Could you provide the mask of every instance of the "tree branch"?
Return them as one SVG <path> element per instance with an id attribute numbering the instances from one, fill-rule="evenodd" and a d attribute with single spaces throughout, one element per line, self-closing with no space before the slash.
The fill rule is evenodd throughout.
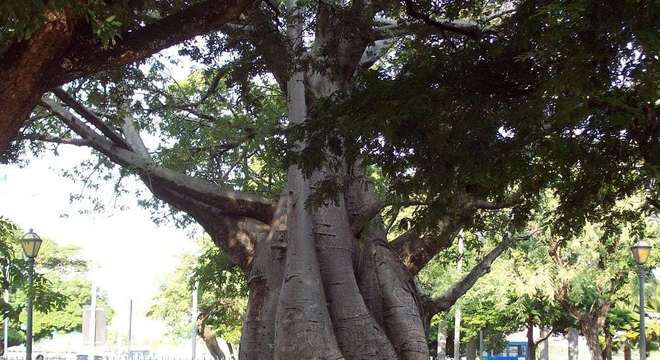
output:
<path id="1" fill-rule="evenodd" d="M 100 49 L 95 39 L 80 43 L 64 61 L 62 66 L 65 71 L 51 80 L 54 86 L 67 82 L 84 75 L 128 64 L 150 56 L 159 51 L 187 40 L 219 29 L 226 23 L 235 19 L 255 1 L 252 0 L 208 0 L 192 5 L 185 9 L 139 28 L 126 30 L 119 36 L 116 45 L 106 50 Z"/>
<path id="2" fill-rule="evenodd" d="M 547 335 L 535 341 L 534 344 L 536 346 L 545 341 L 554 333 L 555 329 L 556 328 L 551 328 Z"/>
<path id="3" fill-rule="evenodd" d="M 486 34 L 494 32 L 493 31 L 483 27 L 476 23 L 461 20 L 447 21 L 434 19 L 430 16 L 422 13 L 416 8 L 413 0 L 405 0 L 406 9 L 406 13 L 413 18 L 417 19 L 430 26 L 444 31 L 448 31 L 468 36 L 474 39 L 477 39 Z"/>
<path id="4" fill-rule="evenodd" d="M 92 111 L 83 105 L 61 88 L 56 88 L 51 91 L 64 103 L 79 114 L 84 118 L 115 144 L 127 149 L 130 147 L 120 135 L 119 135 L 111 128 L 99 117 Z"/>
<path id="5" fill-rule="evenodd" d="M 381 203 L 380 201 L 376 201 L 364 209 L 361 209 L 360 213 L 352 220 L 351 224 L 351 228 L 352 232 L 356 235 L 360 233 L 369 222 L 374 218 L 379 215 L 382 210 L 389 206 L 409 207 L 412 206 L 427 206 L 429 203 L 418 201 L 410 201 L 394 202 L 386 204 Z"/>
<path id="6" fill-rule="evenodd" d="M 122 127 L 125 138 L 131 149 L 145 159 L 151 160 L 151 156 L 148 151 L 135 125 L 134 120 L 131 115 L 127 113 L 123 118 L 124 122 Z"/>
<path id="7" fill-rule="evenodd" d="M 480 277 L 489 272 L 492 264 L 508 247 L 521 237 L 514 237 L 507 233 L 504 239 L 494 248 L 459 281 L 451 286 L 448 290 L 440 296 L 428 302 L 425 307 L 430 316 L 449 309 L 452 305 L 472 287 Z"/>
<path id="8" fill-rule="evenodd" d="M 47 134 L 26 134 L 21 136 L 21 139 L 27 140 L 38 141 L 53 143 L 70 145 L 81 146 L 89 147 L 92 143 L 84 139 L 76 138 L 63 138 L 57 137 Z"/>
<path id="9" fill-rule="evenodd" d="M 365 49 L 360 60 L 359 64 L 362 69 L 370 67 L 386 54 L 392 47 L 396 41 L 391 38 L 386 38 L 377 40 Z"/>
<path id="10" fill-rule="evenodd" d="M 117 146 L 91 129 L 87 125 L 61 106 L 56 102 L 44 97 L 41 102 L 47 108 L 72 130 L 84 139 L 90 142 L 92 147 L 110 158 L 113 162 L 137 171 L 140 175 L 149 178 L 156 178 L 180 192 L 216 208 L 228 215 L 250 218 L 266 223 L 270 223 L 274 210 L 274 204 L 270 201 L 257 196 L 223 189 L 214 184 L 155 165 L 150 159 L 146 159 L 137 153 Z"/>

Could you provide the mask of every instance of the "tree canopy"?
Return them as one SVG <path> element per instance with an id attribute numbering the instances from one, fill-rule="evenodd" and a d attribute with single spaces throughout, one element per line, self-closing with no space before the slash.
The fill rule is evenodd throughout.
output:
<path id="1" fill-rule="evenodd" d="M 157 214 L 173 214 L 181 226 L 193 220 L 202 225 L 216 245 L 247 275 L 250 295 L 242 340 L 247 357 L 361 357 L 414 359 L 427 357 L 424 328 L 428 316 L 448 308 L 471 287 L 505 249 L 526 234 L 529 223 L 540 222 L 547 238 L 559 242 L 547 252 L 564 250 L 592 224 L 599 224 L 598 249 L 617 248 L 616 231 L 629 222 L 632 237 L 643 236 L 645 217 L 658 212 L 660 136 L 658 122 L 659 55 L 658 9 L 655 3 L 593 1 L 402 1 L 328 2 L 166 2 L 163 9 L 154 2 L 103 3 L 80 7 L 64 2 L 54 8 L 33 6 L 46 15 L 33 26 L 2 25 L 13 32 L 3 55 L 1 83 L 15 84 L 20 77 L 33 79 L 11 92 L 0 118 L 11 138 L 31 110 L 30 125 L 22 129 L 13 154 L 65 144 L 92 148 L 97 157 L 69 175 L 96 174 L 86 179 L 120 182 L 127 174 L 137 177 L 152 194 L 141 200 Z M 413 278 L 442 250 L 449 248 L 460 231 L 497 233 L 499 242 L 460 280 L 434 299 L 419 293 Z M 133 63 L 182 40 L 172 64 L 156 59 Z M 22 72 L 27 49 L 38 50 L 45 40 L 53 45 Z M 184 80 L 174 78 L 169 66 L 198 67 Z M 50 32 L 48 27 L 70 23 L 71 32 Z M 544 209 L 547 197 L 558 203 Z M 618 205 L 635 198 L 631 208 Z M 74 34 L 83 40 L 71 45 Z"/>

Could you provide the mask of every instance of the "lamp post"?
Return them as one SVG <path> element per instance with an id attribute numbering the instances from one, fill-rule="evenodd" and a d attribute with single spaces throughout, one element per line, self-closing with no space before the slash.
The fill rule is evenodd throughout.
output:
<path id="1" fill-rule="evenodd" d="M 26 346 L 26 360 L 32 360 L 32 345 L 33 301 L 33 293 L 34 267 L 35 259 L 38 253 L 43 240 L 31 229 L 21 238 L 21 243 L 24 253 L 28 260 L 29 266 L 29 287 L 27 301 L 27 323 Z"/>
<path id="2" fill-rule="evenodd" d="M 639 340 L 640 360 L 646 360 L 646 349 L 645 326 L 644 284 L 644 266 L 647 261 L 651 251 L 651 245 L 645 241 L 639 241 L 633 245 L 631 249 L 635 260 L 638 265 L 639 275 L 640 315 L 640 335 Z"/>

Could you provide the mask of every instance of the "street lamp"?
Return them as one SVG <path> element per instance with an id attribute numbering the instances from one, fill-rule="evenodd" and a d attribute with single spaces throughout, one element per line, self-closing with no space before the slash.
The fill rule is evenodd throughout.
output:
<path id="1" fill-rule="evenodd" d="M 640 356 L 640 360 L 646 360 L 646 350 L 645 327 L 644 285 L 644 266 L 647 261 L 651 251 L 652 246 L 647 242 L 642 240 L 634 244 L 631 249 L 635 260 L 639 267 L 639 276 L 640 316 L 640 336 L 639 340 Z"/>
<path id="2" fill-rule="evenodd" d="M 33 292 L 34 270 L 34 264 L 42 243 L 42 239 L 31 229 L 21 239 L 21 243 L 24 253 L 28 260 L 29 266 L 29 287 L 27 301 L 27 323 L 26 346 L 26 360 L 32 360 L 32 346 L 33 304 Z"/>

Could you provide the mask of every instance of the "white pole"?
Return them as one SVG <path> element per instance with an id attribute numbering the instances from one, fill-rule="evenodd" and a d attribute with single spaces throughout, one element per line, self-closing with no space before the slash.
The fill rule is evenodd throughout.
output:
<path id="1" fill-rule="evenodd" d="M 460 336 L 461 314 L 461 310 L 458 304 L 456 306 L 454 322 L 454 360 L 460 360 Z M 457 263 L 457 271 L 460 275 L 462 272 L 463 263 L 464 247 L 464 242 L 462 230 L 458 235 L 458 253 L 459 257 Z"/>
<path id="2" fill-rule="evenodd" d="M 96 332 L 96 308 L 97 288 L 96 283 L 94 277 L 92 277 L 91 297 L 90 316 L 90 345 L 88 359 L 94 359 L 95 348 Z"/>
<path id="3" fill-rule="evenodd" d="M 130 360 L 131 352 L 132 329 L 132 319 L 133 307 L 133 303 L 132 299 L 130 299 L 129 304 L 129 320 L 128 337 L 127 356 Z"/>
<path id="4" fill-rule="evenodd" d="M 198 312 L 198 283 L 196 282 L 193 289 L 192 294 L 192 298 L 191 321 L 192 325 L 191 340 L 191 344 L 192 348 L 191 359 L 194 360 L 196 359 L 197 322 Z"/>

